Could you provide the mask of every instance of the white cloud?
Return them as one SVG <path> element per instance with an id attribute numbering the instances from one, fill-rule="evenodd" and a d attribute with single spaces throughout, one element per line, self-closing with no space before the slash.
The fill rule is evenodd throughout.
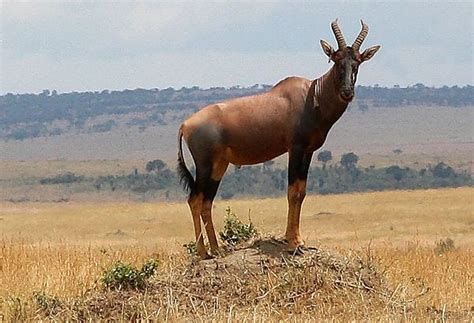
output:
<path id="1" fill-rule="evenodd" d="M 472 7 L 465 4 L 436 4 L 419 13 L 420 4 L 407 2 L 347 3 L 318 2 L 314 3 L 248 2 L 182 2 L 87 2 L 32 2 L 26 3 L 4 2 L 2 9 L 2 40 L 0 92 L 37 92 L 47 88 L 63 91 L 113 89 L 141 87 L 248 85 L 259 83 L 273 83 L 288 75 L 318 76 L 329 68 L 318 44 L 319 39 L 323 38 L 335 44 L 328 23 L 338 15 L 349 43 L 360 29 L 358 19 L 364 16 L 371 28 L 366 46 L 381 43 L 382 48 L 375 58 L 363 66 L 359 75 L 359 84 L 408 85 L 419 82 L 432 85 L 472 83 L 472 42 L 462 49 L 457 47 L 472 35 Z"/>
<path id="2" fill-rule="evenodd" d="M 7 84 L 2 85 L 1 92 L 16 92 L 15 89 L 21 87 L 24 92 L 40 92 L 44 89 L 55 89 L 61 92 L 112 89 L 137 88 L 165 88 L 171 86 L 177 88 L 197 85 L 203 87 L 241 85 L 245 86 L 257 83 L 272 84 L 289 75 L 298 75 L 312 78 L 323 73 L 330 66 L 324 57 L 311 52 L 294 53 L 293 56 L 283 52 L 268 52 L 255 56 L 254 54 L 237 52 L 207 52 L 190 54 L 189 53 L 175 54 L 145 55 L 135 59 L 124 58 L 111 61 L 105 60 L 72 59 L 67 61 L 54 61 L 43 55 L 35 55 L 19 59 L 12 59 L 6 69 L 5 73 L 10 76 Z M 50 73 L 55 75 L 53 81 L 49 78 Z M 26 73 L 30 74 L 28 78 L 22 77 Z"/>

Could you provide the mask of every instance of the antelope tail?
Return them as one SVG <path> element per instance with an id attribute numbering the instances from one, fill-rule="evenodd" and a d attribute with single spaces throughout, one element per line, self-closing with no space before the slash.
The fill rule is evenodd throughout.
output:
<path id="1" fill-rule="evenodd" d="M 182 136 L 183 138 L 182 128 L 179 129 L 178 140 L 178 162 L 177 169 L 178 175 L 180 179 L 180 184 L 182 184 L 185 190 L 189 192 L 189 190 L 191 194 L 194 189 L 195 183 L 194 179 L 191 173 L 187 167 L 184 160 L 182 146 Z"/>

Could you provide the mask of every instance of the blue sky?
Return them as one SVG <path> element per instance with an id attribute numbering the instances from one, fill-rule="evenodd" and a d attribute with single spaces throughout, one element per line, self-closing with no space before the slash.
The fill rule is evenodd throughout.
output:
<path id="1" fill-rule="evenodd" d="M 406 86 L 420 82 L 432 86 L 473 84 L 473 2 L 358 1 L 330 2 L 315 1 L 269 2 L 252 1 L 242 2 L 191 2 L 185 1 L 163 2 L 1 2 L 1 39 L 0 93 L 37 93 L 45 89 L 56 90 L 60 92 L 112 89 L 157 88 L 192 86 L 196 85 L 201 87 L 264 84 L 273 84 L 291 74 L 315 79 L 330 67 L 319 45 L 319 40 L 324 39 L 336 45 L 330 26 L 332 19 L 338 18 L 347 42 L 351 44 L 359 31 L 361 18 L 370 26 L 369 35 L 361 48 L 379 44 L 383 46 L 375 57 L 360 68 L 358 84 L 392 86 L 396 84 Z"/>

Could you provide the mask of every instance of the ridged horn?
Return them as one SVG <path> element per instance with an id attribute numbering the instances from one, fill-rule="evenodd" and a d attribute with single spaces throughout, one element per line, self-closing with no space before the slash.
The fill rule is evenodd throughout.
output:
<path id="1" fill-rule="evenodd" d="M 361 20 L 362 29 L 361 30 L 359 34 L 353 44 L 352 47 L 354 50 L 359 50 L 361 45 L 365 39 L 368 33 L 369 27 L 368 29 L 368 25 L 367 25 Z"/>
<path id="2" fill-rule="evenodd" d="M 343 49 L 347 47 L 344 37 L 339 27 L 336 18 L 336 20 L 331 23 L 331 27 L 336 38 L 338 44 L 338 48 L 341 49 Z"/>

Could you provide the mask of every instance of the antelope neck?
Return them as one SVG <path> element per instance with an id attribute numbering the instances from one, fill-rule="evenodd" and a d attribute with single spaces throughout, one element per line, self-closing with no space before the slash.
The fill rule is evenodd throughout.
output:
<path id="1" fill-rule="evenodd" d="M 336 76 L 336 70 L 334 65 L 328 72 L 319 78 L 313 81 L 314 87 L 314 100 L 315 104 L 320 106 L 314 107 L 320 111 L 320 116 L 326 123 L 333 124 L 339 119 L 346 109 L 349 103 L 342 101 L 338 92 L 338 79 Z"/>

